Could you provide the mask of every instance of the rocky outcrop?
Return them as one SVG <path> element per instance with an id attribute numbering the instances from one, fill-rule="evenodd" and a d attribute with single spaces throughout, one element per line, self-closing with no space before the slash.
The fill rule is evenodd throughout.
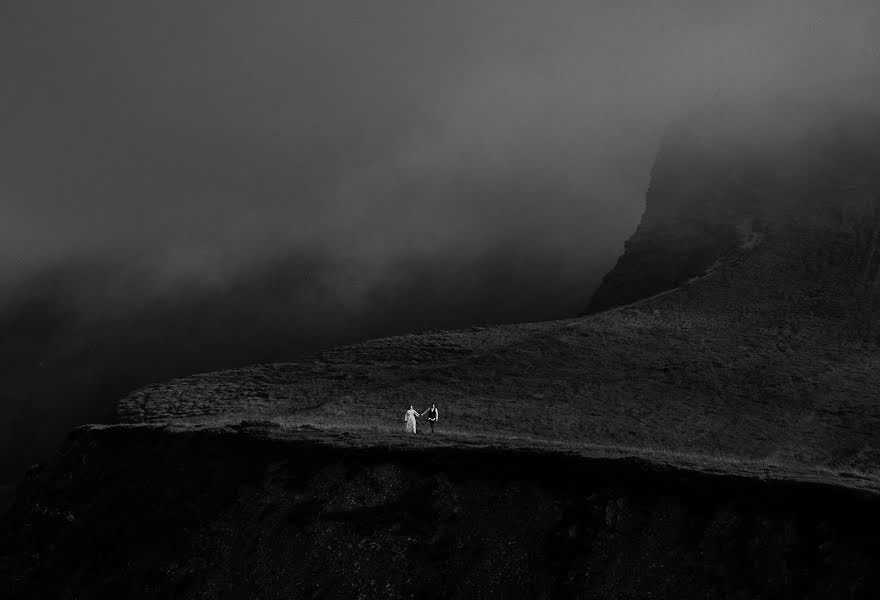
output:
<path id="1" fill-rule="evenodd" d="M 876 279 L 877 260 L 873 239 L 880 207 L 880 134 L 875 115 L 852 114 L 835 107 L 783 103 L 767 108 L 716 104 L 668 128 L 652 172 L 643 218 L 613 270 L 606 276 L 592 298 L 587 313 L 636 301 L 679 286 L 741 251 L 753 249 L 760 241 L 778 242 L 794 238 L 822 254 L 829 252 L 828 243 L 843 236 L 852 236 L 843 243 L 858 254 L 852 265 L 854 275 L 868 268 Z"/>
<path id="2" fill-rule="evenodd" d="M 60 458 L 42 470 L 32 472 L 19 490 L 15 506 L 0 530 L 0 593 L 7 598 L 793 598 L 875 598 L 880 591 L 879 496 L 872 492 L 805 482 L 735 477 L 681 470 L 636 459 L 593 459 L 561 453 L 454 448 L 427 450 L 330 446 L 229 431 L 174 433 L 144 426 L 78 430 Z"/>

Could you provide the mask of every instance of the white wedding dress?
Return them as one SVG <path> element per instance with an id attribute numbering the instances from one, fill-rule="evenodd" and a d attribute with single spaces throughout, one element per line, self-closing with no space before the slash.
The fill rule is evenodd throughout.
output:
<path id="1" fill-rule="evenodd" d="M 413 409 L 408 409 L 405 414 L 405 425 L 407 433 L 416 433 L 416 417 L 418 413 Z"/>

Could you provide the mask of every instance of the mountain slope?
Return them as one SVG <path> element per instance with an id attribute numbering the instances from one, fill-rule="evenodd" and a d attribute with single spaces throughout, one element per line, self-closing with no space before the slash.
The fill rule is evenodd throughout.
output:
<path id="1" fill-rule="evenodd" d="M 727 107 L 692 117 L 669 131 L 654 170 L 643 221 L 592 301 L 591 311 L 618 306 L 580 319 L 393 337 L 336 349 L 299 363 L 258 366 L 182 379 L 138 390 L 119 402 L 119 417 L 125 422 L 233 423 L 243 419 L 271 419 L 283 425 L 397 430 L 409 403 L 422 410 L 435 401 L 441 409 L 442 430 L 465 436 L 490 435 L 740 456 L 784 462 L 875 469 L 880 462 L 880 352 L 876 341 L 877 273 L 880 266 L 880 134 L 872 117 L 833 120 L 815 110 L 758 112 Z"/>

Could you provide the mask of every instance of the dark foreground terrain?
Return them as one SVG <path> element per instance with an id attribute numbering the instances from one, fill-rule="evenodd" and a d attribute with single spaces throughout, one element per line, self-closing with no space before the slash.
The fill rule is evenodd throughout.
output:
<path id="1" fill-rule="evenodd" d="M 11 598 L 715 598 L 875 598 L 880 592 L 880 538 L 880 498 L 873 480 L 799 481 L 773 471 L 762 477 L 717 473 L 634 457 L 582 455 L 572 452 L 442 443 L 391 435 L 385 445 L 372 445 L 351 434 L 333 437 L 307 429 L 298 434 L 262 426 L 220 430 L 176 431 L 166 428 L 118 426 L 75 430 L 63 454 L 49 466 L 29 474 L 0 530 L 0 596 Z"/>

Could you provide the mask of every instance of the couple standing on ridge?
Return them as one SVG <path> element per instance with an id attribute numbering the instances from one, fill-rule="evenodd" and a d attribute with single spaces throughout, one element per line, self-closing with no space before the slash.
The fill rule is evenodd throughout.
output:
<path id="1" fill-rule="evenodd" d="M 439 417 L 439 412 L 434 404 L 432 403 L 431 407 L 422 413 L 420 415 L 411 404 L 409 408 L 406 412 L 404 418 L 405 422 L 406 432 L 416 434 L 416 418 L 428 415 L 428 419 L 431 428 L 431 432 L 434 433 L 434 426 Z"/>

